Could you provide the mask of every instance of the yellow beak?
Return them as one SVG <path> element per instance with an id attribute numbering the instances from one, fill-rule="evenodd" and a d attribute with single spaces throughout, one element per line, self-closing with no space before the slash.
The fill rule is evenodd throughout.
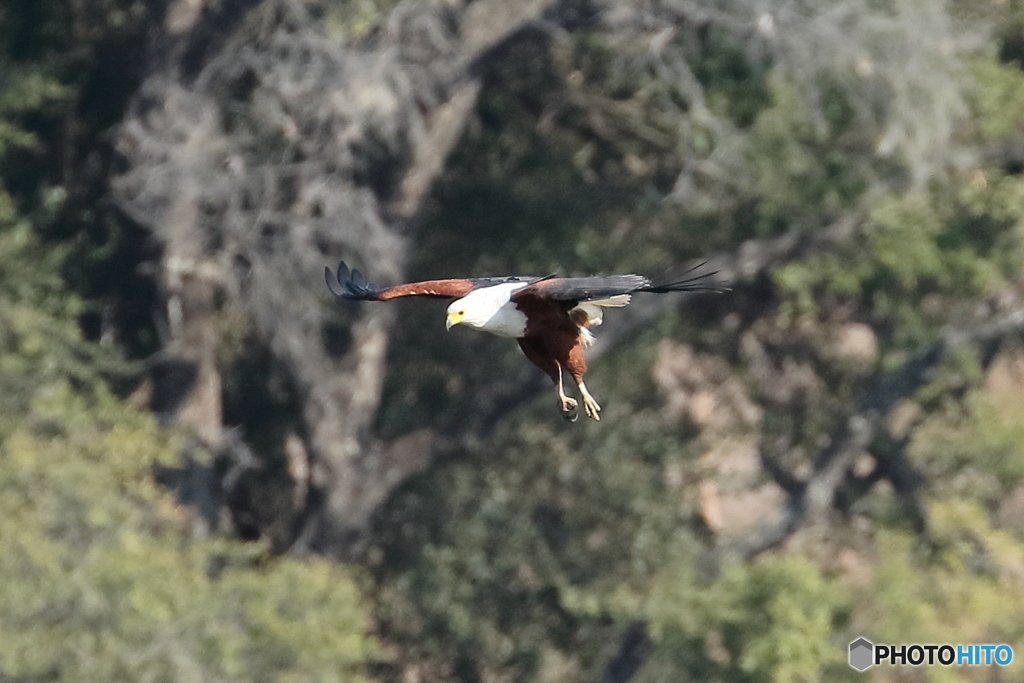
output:
<path id="1" fill-rule="evenodd" d="M 447 314 L 446 325 L 446 329 L 450 330 L 452 326 L 462 323 L 464 317 L 464 313 L 460 311 L 455 312 L 450 312 Z"/>

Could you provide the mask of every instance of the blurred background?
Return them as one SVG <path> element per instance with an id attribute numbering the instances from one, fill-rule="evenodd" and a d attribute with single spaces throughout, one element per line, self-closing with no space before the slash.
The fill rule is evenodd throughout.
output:
<path id="1" fill-rule="evenodd" d="M 1020 667 L 852 669 L 846 664 L 847 643 L 1008 643 L 1024 656 L 1024 354 L 1024 3 L 1013 0 L 0 0 L 0 681 L 36 681 L 729 682 L 1021 680 Z M 510 340 L 444 327 L 444 304 L 420 299 L 384 304 L 333 301 L 322 272 L 342 259 L 383 285 L 439 277 L 660 272 L 706 260 L 733 289 L 724 295 L 648 296 L 606 314 L 587 383 L 604 407 L 601 421 L 562 422 L 550 384 Z"/>

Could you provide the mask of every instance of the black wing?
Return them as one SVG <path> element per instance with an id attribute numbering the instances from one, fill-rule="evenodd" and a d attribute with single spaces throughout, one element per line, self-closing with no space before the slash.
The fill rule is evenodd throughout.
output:
<path id="1" fill-rule="evenodd" d="M 634 274 L 569 278 L 550 278 L 538 281 L 515 292 L 511 300 L 519 302 L 530 298 L 542 300 L 569 301 L 583 301 L 604 299 L 619 295 L 643 292 L 664 293 L 678 291 L 703 292 L 723 292 L 729 289 L 713 280 L 718 271 L 693 275 L 694 272 L 703 267 L 705 262 L 678 274 L 670 274 L 660 277 L 653 281 L 644 276 Z"/>
<path id="2" fill-rule="evenodd" d="M 634 293 L 650 283 L 647 278 L 639 275 L 617 275 L 613 276 L 604 276 L 569 278 L 552 278 L 534 283 L 515 292 L 511 297 L 513 301 L 519 302 L 530 299 L 561 301 L 584 301 L 608 298 L 617 295 Z"/>
<path id="3" fill-rule="evenodd" d="M 715 278 L 719 271 L 714 271 L 694 274 L 708 264 L 704 261 L 678 274 L 666 273 L 639 290 L 657 293 L 663 293 L 677 291 L 706 292 L 723 293 L 732 290 L 723 283 L 718 282 Z"/>

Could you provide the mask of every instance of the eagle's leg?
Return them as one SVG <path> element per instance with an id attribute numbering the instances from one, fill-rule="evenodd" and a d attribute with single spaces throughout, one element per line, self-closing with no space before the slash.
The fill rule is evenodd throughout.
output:
<path id="1" fill-rule="evenodd" d="M 567 367 L 579 389 L 582 399 L 584 408 L 586 415 L 596 421 L 600 421 L 599 414 L 601 407 L 590 393 L 585 384 L 583 378 L 586 371 L 586 363 L 583 352 L 583 345 L 578 342 L 569 350 Z"/>
<path id="2" fill-rule="evenodd" d="M 589 392 L 585 384 L 581 379 L 578 383 L 578 387 L 580 391 L 582 398 L 586 415 L 597 421 L 601 421 L 599 414 L 601 407 Z"/>
<path id="3" fill-rule="evenodd" d="M 563 418 L 570 422 L 575 422 L 578 418 L 578 414 L 577 409 L 578 403 L 574 398 L 567 396 L 564 390 L 562 370 L 559 365 L 557 373 L 557 390 L 559 401 L 559 405 Z"/>
<path id="4" fill-rule="evenodd" d="M 548 351 L 543 339 L 532 338 L 518 338 L 517 340 L 522 350 L 528 359 L 548 374 L 552 381 L 556 384 L 559 402 L 559 409 L 566 420 L 574 423 L 578 418 L 577 408 L 578 404 L 576 400 L 566 395 L 563 384 L 562 371 L 562 365 Z"/>

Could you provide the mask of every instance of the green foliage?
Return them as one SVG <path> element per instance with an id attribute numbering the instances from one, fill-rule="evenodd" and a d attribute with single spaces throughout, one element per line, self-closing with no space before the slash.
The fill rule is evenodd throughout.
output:
<path id="1" fill-rule="evenodd" d="M 843 254 L 822 254 L 778 270 L 774 278 L 804 315 L 812 313 L 820 296 L 832 303 L 855 301 L 879 320 L 888 320 L 897 326 L 897 344 L 917 344 L 947 318 L 946 313 L 964 299 L 993 292 L 1018 271 L 1023 260 L 1021 216 L 1024 212 L 1024 180 L 1003 170 L 986 166 L 935 180 L 929 190 L 884 194 L 872 199 L 863 243 L 846 247 Z M 1016 92 L 1024 92 L 1024 77 L 1019 70 L 999 64 L 991 56 L 977 56 L 970 61 L 973 77 L 970 89 L 978 142 L 986 144 L 1011 136 L 1022 128 Z M 810 162 L 788 136 L 781 136 L 790 152 L 764 155 L 766 167 L 783 169 L 782 177 L 800 178 Z M 804 198 L 816 207 L 830 206 L 838 209 L 849 202 L 829 202 L 820 196 Z M 772 196 L 785 197 L 788 184 L 770 186 Z M 823 183 L 827 187 L 837 187 L 835 180 Z M 786 213 L 781 206 L 769 213 Z"/>
<path id="2" fill-rule="evenodd" d="M 110 171 L 102 131 L 116 123 L 143 61 L 130 59 L 155 16 L 138 0 L 22 1 L 0 5 L 0 561 L 0 678 L 22 680 L 362 680 L 380 650 L 367 633 L 371 608 L 404 664 L 427 662 L 451 680 L 599 681 L 626 624 L 644 623 L 654 646 L 637 682 L 858 680 L 844 664 L 846 642 L 860 634 L 881 641 L 1004 641 L 1024 648 L 1019 585 L 1024 533 L 1011 503 L 1024 482 L 1020 403 L 976 391 L 948 398 L 981 380 L 981 362 L 966 352 L 942 368 L 936 381 L 915 397 L 928 414 L 904 454 L 921 480 L 927 531 L 915 537 L 888 481 L 867 482 L 821 539 L 789 545 L 745 563 L 722 552 L 701 514 L 700 429 L 667 413 L 651 375 L 656 345 L 665 336 L 708 347 L 741 367 L 730 336 L 775 332 L 780 365 L 797 358 L 829 386 L 801 405 L 765 409 L 760 434 L 795 462 L 817 451 L 855 399 L 865 375 L 834 369 L 800 334 L 823 320 L 865 319 L 881 336 L 884 368 L 899 362 L 957 316 L 1005 290 L 1021 273 L 1024 183 L 1011 155 L 1024 127 L 1024 79 L 1013 55 L 995 49 L 966 59 L 969 111 L 954 142 L 979 151 L 977 166 L 935 175 L 928 185 L 908 190 L 911 160 L 879 151 L 883 113 L 864 109 L 896 100 L 884 95 L 855 103 L 857 88 L 884 87 L 867 61 L 856 87 L 841 87 L 851 75 L 814 68 L 818 102 L 731 32 L 690 21 L 663 46 L 695 79 L 684 80 L 645 33 L 620 43 L 584 28 L 553 36 L 525 30 L 498 59 L 480 60 L 484 83 L 475 120 L 436 186 L 410 275 L 649 271 L 709 250 L 735 250 L 741 240 L 850 224 L 855 236 L 774 272 L 768 307 L 742 301 L 752 288 L 741 282 L 729 334 L 669 315 L 593 369 L 587 381 L 607 405 L 602 424 L 563 425 L 548 394 L 509 418 L 494 439 L 471 453 L 455 453 L 395 493 L 377 518 L 381 554 L 373 609 L 361 602 L 360 572 L 319 559 L 273 558 L 264 547 L 190 536 L 190 514 L 156 486 L 152 470 L 177 458 L 176 438 L 112 397 L 103 382 L 132 372 L 115 351 L 82 341 L 79 322 L 96 328 L 96 299 L 110 296 L 141 319 L 150 311 L 133 278 L 142 240 L 98 205 Z M 402 309 L 378 431 L 385 437 L 457 421 L 482 382 L 528 368 L 513 343 L 441 331 L 441 306 Z M 246 396 L 245 373 L 276 359 L 249 357 L 225 383 L 228 404 L 260 424 L 246 439 L 273 441 L 299 418 L 280 409 L 300 399 Z M 330 1 L 321 6 L 328 31 L 349 41 L 368 37 L 395 3 Z M 962 672 L 935 669 L 914 674 L 929 680 L 956 680 Z M 155 349 L 153 337 L 126 341 L 136 354 Z M 684 166 L 699 191 L 675 192 Z M 62 272 L 82 294 L 69 296 Z"/>
<path id="3" fill-rule="evenodd" d="M 874 203 L 863 243 L 845 246 L 842 252 L 817 255 L 779 269 L 773 277 L 797 311 L 804 315 L 813 314 L 821 298 L 832 303 L 852 302 L 869 311 L 876 320 L 890 322 L 896 327 L 895 345 L 915 347 L 948 320 L 949 312 L 970 298 L 994 292 L 1015 272 L 1022 260 L 1021 224 L 1019 217 L 1024 209 L 1024 180 L 991 170 L 987 175 L 980 171 L 974 175 L 940 183 L 926 195 L 891 196 Z"/>
<path id="4" fill-rule="evenodd" d="M 992 141 L 1018 138 L 1024 127 L 1024 81 L 1021 77 L 1020 68 L 1017 64 L 1002 64 L 990 55 L 974 57 L 968 62 L 973 78 L 973 86 L 970 91 L 972 104 L 978 114 L 978 132 L 984 140 Z"/>
<path id="5" fill-rule="evenodd" d="M 1001 396 L 998 404 L 984 392 L 972 391 L 961 406 L 947 402 L 921 428 L 909 453 L 913 463 L 926 478 L 935 494 L 953 500 L 977 500 L 994 506 L 1024 480 L 1024 430 L 1020 425 L 1015 408 L 1020 404 L 1011 397 Z"/>
<path id="6" fill-rule="evenodd" d="M 30 114 L 35 114 L 52 109 L 66 102 L 69 94 L 67 88 L 57 80 L 37 70 L 14 69 L 5 74 L 6 83 L 0 93 L 0 159 L 13 149 L 32 149 L 39 145 L 38 136 L 31 131 L 26 130 L 17 124 L 18 120 Z"/>
<path id="7" fill-rule="evenodd" d="M 752 58 L 733 34 L 720 28 L 708 27 L 696 32 L 696 40 L 688 41 L 684 47 L 694 64 L 694 74 L 705 87 L 708 106 L 713 111 L 728 116 L 737 126 L 744 128 L 752 125 L 760 112 L 770 105 L 772 97 L 768 84 L 769 63 L 767 59 Z"/>
<path id="8" fill-rule="evenodd" d="M 84 681 L 189 680 L 230 681 L 364 681 L 366 662 L 380 653 L 366 634 L 368 624 L 354 573 L 322 559 L 272 558 L 258 547 L 221 539 L 191 540 L 188 513 L 154 482 L 153 467 L 176 462 L 178 447 L 174 438 L 156 427 L 152 418 L 126 407 L 100 389 L 89 397 L 72 391 L 66 383 L 50 383 L 37 392 L 19 428 L 0 443 L 0 535 L 5 541 L 0 563 L 0 673 L 17 680 Z"/>
<path id="9" fill-rule="evenodd" d="M 717 578 L 696 514 L 695 490 L 672 481 L 696 481 L 701 475 L 694 448 L 679 425 L 663 416 L 647 370 L 653 358 L 644 350 L 658 335 L 650 333 L 637 349 L 608 358 L 592 374 L 591 387 L 616 387 L 616 401 L 605 408 L 606 423 L 566 431 L 546 400 L 525 410 L 505 428 L 484 457 L 450 462 L 405 486 L 389 503 L 379 522 L 386 541 L 378 576 L 383 586 L 380 616 L 406 657 L 449 660 L 457 653 L 473 653 L 461 678 L 506 674 L 522 680 L 549 680 L 556 662 L 561 681 L 581 681 L 597 679 L 608 656 L 606 640 L 618 624 L 645 622 L 654 641 L 653 653 L 636 680 L 812 681 L 844 662 L 844 620 L 851 608 L 845 587 L 808 559 L 789 555 L 767 556 L 750 565 L 726 560 Z M 710 632 L 721 642 L 712 653 L 705 642 Z"/>
<path id="10" fill-rule="evenodd" d="M 856 599 L 863 601 L 856 619 L 861 625 L 859 632 L 875 642 L 939 642 L 968 643 L 989 642 L 1006 643 L 1018 650 L 1024 643 L 1024 636 L 1017 616 L 1022 606 L 1020 594 L 1008 572 L 1024 558 L 1021 543 L 1010 541 L 1005 533 L 993 530 L 983 510 L 974 504 L 965 502 L 934 503 L 929 509 L 932 526 L 930 538 L 935 550 L 928 552 L 904 532 L 880 532 L 876 538 L 877 561 L 872 582 L 856 592 Z M 933 666 L 924 672 L 925 680 L 936 681 L 964 680 L 955 671 Z"/>
<path id="11" fill-rule="evenodd" d="M 830 182 L 826 166 L 820 163 L 815 148 L 819 137 L 808 119 L 806 110 L 793 88 L 780 82 L 775 88 L 774 106 L 761 113 L 755 123 L 750 142 L 749 153 L 752 169 L 756 176 L 754 191 L 756 202 L 748 231 L 757 235 L 777 234 L 791 228 L 807 229 L 811 225 L 820 224 L 823 208 L 833 214 L 844 205 L 849 205 L 849 199 L 843 201 L 835 194 L 841 187 L 838 183 Z M 822 205 L 826 199 L 821 193 L 829 194 L 828 204 Z M 837 155 L 834 147 L 828 154 Z"/>
<path id="12" fill-rule="evenodd" d="M 102 378 L 119 379 L 133 374 L 133 367 L 119 359 L 112 351 L 82 341 L 75 321 L 82 308 L 80 300 L 65 291 L 58 272 L 63 250 L 46 249 L 40 244 L 27 221 L 19 220 L 11 211 L 6 225 L 0 224 L 0 440 L 20 423 L 36 391 L 45 384 L 56 381 L 71 381 L 80 386 L 92 386 Z"/>
<path id="13" fill-rule="evenodd" d="M 0 234 L 6 230 L 8 205 L 16 212 L 22 233 L 30 232 L 38 250 L 51 254 L 37 265 L 63 277 L 81 297 L 79 314 L 90 338 L 100 337 L 102 325 L 118 324 L 121 340 L 128 344 L 133 355 L 155 351 L 151 314 L 151 285 L 134 270 L 141 250 L 141 233 L 104 201 L 113 152 L 109 128 L 117 123 L 143 67 L 141 52 L 148 21 L 156 17 L 141 0 L 87 0 L 69 3 L 62 0 L 12 1 L 0 6 L 0 215 Z M 0 264 L 0 273 L 9 274 L 10 264 Z"/>
<path id="14" fill-rule="evenodd" d="M 666 540 L 693 550 L 700 547 L 685 524 L 692 511 L 664 486 L 663 471 L 668 463 L 687 468 L 687 453 L 672 437 L 676 428 L 664 424 L 655 410 L 633 412 L 627 426 L 610 434 L 599 429 L 565 430 L 549 399 L 524 409 L 519 417 L 503 427 L 486 459 L 458 459 L 404 486 L 382 512 L 379 529 L 386 540 L 379 578 L 382 582 L 380 617 L 407 657 L 447 660 L 455 652 L 473 653 L 465 667 L 481 677 L 487 672 L 509 672 L 518 679 L 544 678 L 555 661 L 575 672 L 568 680 L 589 680 L 603 661 L 600 643 L 613 633 L 601 615 L 572 607 L 568 595 L 603 594 L 623 583 L 641 582 L 666 561 Z M 594 372 L 591 387 L 616 385 L 640 402 L 650 402 L 650 382 L 637 381 L 637 359 L 628 357 Z M 607 407 L 605 414 L 610 422 L 625 417 L 624 405 Z"/>
<path id="15" fill-rule="evenodd" d="M 765 556 L 749 564 L 727 560 L 716 578 L 700 577 L 682 552 L 640 592 L 620 590 L 590 597 L 570 592 L 568 603 L 587 612 L 596 609 L 622 619 L 647 621 L 655 647 L 651 663 L 639 677 L 638 681 L 671 680 L 775 681 L 779 682 L 819 680 L 823 673 L 845 661 L 837 627 L 841 627 L 850 606 L 845 587 L 825 576 L 816 564 L 797 555 Z"/>
<path id="16" fill-rule="evenodd" d="M 108 382 L 120 390 L 138 382 L 139 370 L 111 346 L 84 341 L 79 325 L 91 305 L 68 290 L 61 271 L 74 273 L 122 257 L 123 238 L 111 238 L 92 204 L 105 189 L 104 178 L 84 180 L 63 165 L 84 149 L 101 158 L 94 136 L 111 123 L 127 91 L 123 80 L 131 71 L 124 47 L 139 31 L 143 3 L 96 0 L 84 3 L 14 2 L 0 6 L 0 247 L 0 545 L 0 679 L 26 681 L 128 681 L 151 680 L 256 681 L 366 681 L 368 660 L 379 657 L 362 600 L 358 573 L 319 559 L 273 558 L 266 549 L 221 538 L 193 539 L 191 514 L 155 483 L 154 468 L 176 463 L 181 444 L 150 417 L 112 397 Z M 103 73 L 110 60 L 117 61 L 118 73 Z M 133 278 L 134 262 L 117 277 Z"/>
<path id="17" fill-rule="evenodd" d="M 668 317 L 631 342 L 628 352 L 603 358 L 587 378 L 592 391 L 613 387 L 601 424 L 563 428 L 545 396 L 512 417 L 498 437 L 474 454 L 455 454 L 397 492 L 381 513 L 380 617 L 405 659 L 448 663 L 462 681 L 505 676 L 520 680 L 596 680 L 611 656 L 607 639 L 635 622 L 645 623 L 654 648 L 634 681 L 774 681 L 857 680 L 845 662 L 846 644 L 858 635 L 889 642 L 1008 642 L 1018 647 L 1021 635 L 1011 616 L 1020 609 L 1014 577 L 1022 564 L 1021 526 L 999 531 L 990 513 L 1019 492 L 1024 477 L 1018 404 L 963 390 L 980 382 L 984 370 L 972 350 L 953 356 L 916 398 L 930 415 L 905 452 L 922 484 L 927 532 L 913 537 L 905 490 L 895 493 L 886 480 L 851 495 L 848 516 L 828 528 L 837 537 L 789 546 L 750 562 L 721 557 L 699 515 L 700 445 L 693 429 L 665 417 L 650 375 L 654 345 L 663 335 L 698 341 L 702 334 Z M 899 154 L 877 154 L 880 130 L 866 125 L 849 88 L 824 87 L 817 112 L 769 65 L 752 62 L 721 34 L 707 31 L 690 44 L 689 63 L 705 88 L 705 105 L 743 131 L 745 163 L 710 205 L 666 206 L 667 186 L 657 172 L 632 180 L 616 164 L 630 154 L 660 170 L 658 135 L 639 145 L 636 130 L 594 128 L 572 105 L 544 110 L 551 91 L 651 106 L 641 120 L 657 134 L 662 94 L 640 61 L 616 55 L 593 36 L 577 36 L 531 62 L 508 58 L 497 84 L 480 97 L 480 129 L 461 145 L 435 195 L 437 210 L 417 251 L 416 276 L 435 275 L 453 262 L 467 264 L 473 274 L 559 270 L 563 263 L 594 271 L 657 262 L 655 252 L 678 254 L 796 230 L 811 236 L 829 227 L 849 225 L 852 234 L 771 273 L 779 310 L 745 312 L 772 329 L 783 362 L 805 361 L 826 387 L 803 404 L 766 407 L 761 432 L 764 455 L 781 442 L 785 464 L 819 452 L 877 367 L 891 367 L 1020 277 L 1024 180 L 1012 167 L 981 160 L 977 167 L 935 174 L 928 185 L 910 187 L 911 170 Z M 440 338 L 438 311 L 412 310 L 393 347 L 395 383 L 385 399 L 384 428 L 402 432 L 435 420 L 439 405 L 452 405 L 495 373 L 515 373 L 519 353 L 497 339 Z M 957 143 L 980 146 L 1016 140 L 1023 128 L 1019 104 L 1024 74 L 984 53 L 968 60 L 969 115 Z M 858 374 L 837 369 L 811 343 L 820 323 L 852 319 L 867 320 L 878 334 L 883 357 Z M 672 153 L 701 160 L 699 125 L 676 112 L 675 125 L 690 136 Z M 914 673 L 922 680 L 960 680 L 960 672 L 936 669 Z M 466 367 L 463 357 L 486 356 L 484 367 Z M 686 483 L 670 486 L 669 470 Z"/>

